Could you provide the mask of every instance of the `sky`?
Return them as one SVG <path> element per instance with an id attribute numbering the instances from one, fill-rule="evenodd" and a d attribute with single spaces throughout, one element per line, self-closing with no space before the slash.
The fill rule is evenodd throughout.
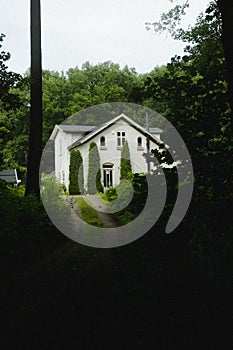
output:
<path id="1" fill-rule="evenodd" d="M 160 14 L 173 6 L 169 0 L 58 0 L 41 0 L 42 34 L 42 63 L 43 69 L 48 69 L 52 71 L 66 72 L 69 68 L 80 67 L 87 61 L 93 64 L 101 63 L 109 60 L 115 63 L 119 63 L 122 68 L 126 65 L 135 68 L 138 73 L 150 72 L 155 67 L 168 63 L 173 55 L 181 55 L 185 44 L 174 40 L 164 34 L 160 35 L 146 29 L 145 23 L 154 21 L 159 19 Z M 6 37 L 3 43 L 3 49 L 10 52 L 12 58 L 7 63 L 10 70 L 23 74 L 30 66 L 30 0 L 1 0 L 0 33 L 4 33 Z M 200 12 L 205 10 L 209 0 L 190 0 L 190 6 L 185 17 L 182 22 L 182 26 L 186 27 L 190 24 L 193 25 Z M 174 3 L 181 4 L 182 0 L 178 0 Z"/>

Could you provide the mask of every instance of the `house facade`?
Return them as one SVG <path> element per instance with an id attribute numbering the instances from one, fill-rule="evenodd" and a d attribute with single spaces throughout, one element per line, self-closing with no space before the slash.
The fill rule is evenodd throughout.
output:
<path id="1" fill-rule="evenodd" d="M 84 181 L 84 188 L 87 189 L 89 148 L 91 142 L 95 142 L 98 148 L 100 158 L 101 180 L 105 189 L 109 187 L 114 187 L 120 183 L 120 169 L 121 151 L 127 139 L 129 148 L 131 165 L 133 173 L 145 173 L 153 169 L 153 164 L 149 164 L 143 154 L 147 153 L 149 150 L 158 148 L 161 143 L 160 137 L 162 130 L 158 128 L 151 128 L 149 131 L 142 127 L 124 114 L 121 114 L 108 122 L 98 127 L 94 126 L 62 125 L 56 125 L 49 139 L 54 140 L 55 154 L 55 175 L 59 182 L 64 184 L 68 191 L 69 183 L 69 175 L 70 153 L 72 150 L 79 149 L 83 159 Z"/>

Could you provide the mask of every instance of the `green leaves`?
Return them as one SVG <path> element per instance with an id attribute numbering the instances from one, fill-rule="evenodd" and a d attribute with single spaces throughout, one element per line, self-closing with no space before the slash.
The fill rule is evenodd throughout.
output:
<path id="1" fill-rule="evenodd" d="M 83 193 L 84 189 L 83 167 L 83 160 L 81 154 L 79 150 L 72 150 L 70 154 L 69 178 L 69 194 L 72 195 L 77 195 Z"/>
<path id="2" fill-rule="evenodd" d="M 127 139 L 124 143 L 121 153 L 120 170 L 120 180 L 127 179 L 127 180 L 131 180 L 132 176 L 132 169 L 131 165 L 129 149 Z"/>
<path id="3" fill-rule="evenodd" d="M 88 193 L 91 194 L 95 194 L 98 192 L 103 192 L 103 187 L 101 181 L 100 160 L 99 154 L 97 146 L 95 142 L 91 142 L 89 149 L 88 173 Z"/>
<path id="4" fill-rule="evenodd" d="M 181 21 L 182 16 L 186 14 L 185 9 L 189 7 L 189 1 L 187 0 L 182 4 L 181 5 L 177 5 L 171 9 L 166 13 L 162 13 L 159 20 L 152 23 L 148 22 L 146 22 L 146 29 L 148 30 L 152 29 L 157 33 L 168 32 L 171 36 L 176 37 L 177 35 L 177 25 L 179 25 Z"/>

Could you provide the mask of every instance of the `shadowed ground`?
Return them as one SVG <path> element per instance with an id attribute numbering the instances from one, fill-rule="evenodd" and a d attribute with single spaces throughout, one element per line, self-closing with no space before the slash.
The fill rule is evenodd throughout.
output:
<path id="1" fill-rule="evenodd" d="M 224 341 L 230 340 L 232 315 L 230 308 L 226 308 L 226 300 L 230 300 L 230 289 L 225 286 L 218 287 L 213 283 L 204 282 L 193 277 L 189 268 L 184 263 L 184 257 L 172 250 L 173 243 L 163 239 L 153 240 L 150 235 L 124 247 L 112 249 L 97 249 L 85 247 L 65 239 L 63 244 L 37 263 L 20 272 L 2 281 L 0 292 L 1 300 L 1 349 L 8 349 L 99 349 L 210 349 L 221 349 L 224 335 Z M 224 330 L 220 338 L 217 331 L 221 325 Z"/>

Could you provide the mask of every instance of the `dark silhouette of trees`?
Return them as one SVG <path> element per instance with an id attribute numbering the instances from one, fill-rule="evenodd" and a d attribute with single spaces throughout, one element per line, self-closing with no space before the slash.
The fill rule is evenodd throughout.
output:
<path id="1" fill-rule="evenodd" d="M 206 19 L 211 22 L 215 19 L 218 20 L 220 14 L 220 18 L 221 24 L 218 33 L 214 33 L 217 35 L 221 35 L 221 40 L 224 52 L 226 63 L 227 74 L 228 90 L 228 99 L 231 109 L 231 121 L 233 124 L 233 38 L 232 34 L 233 30 L 233 4 L 232 0 L 212 0 L 208 6 L 205 12 L 207 14 Z M 162 32 L 166 31 L 171 34 L 172 37 L 176 39 L 184 39 L 184 30 L 181 28 L 177 28 L 181 20 L 181 16 L 185 15 L 185 10 L 189 5 L 190 0 L 185 0 L 183 4 L 177 5 L 166 13 L 162 13 L 159 20 L 152 23 L 146 22 L 146 29 L 153 29 L 157 32 Z M 172 2 L 174 0 L 169 0 Z"/>
<path id="2" fill-rule="evenodd" d="M 217 4 L 221 15 L 222 21 L 222 42 L 224 50 L 225 59 L 226 59 L 228 85 L 228 96 L 231 109 L 233 115 L 233 35 L 232 36 L 233 30 L 233 20 L 232 22 L 233 14 L 233 4 L 232 0 L 217 0 Z M 233 122 L 233 116 L 232 117 L 232 124 Z"/>

